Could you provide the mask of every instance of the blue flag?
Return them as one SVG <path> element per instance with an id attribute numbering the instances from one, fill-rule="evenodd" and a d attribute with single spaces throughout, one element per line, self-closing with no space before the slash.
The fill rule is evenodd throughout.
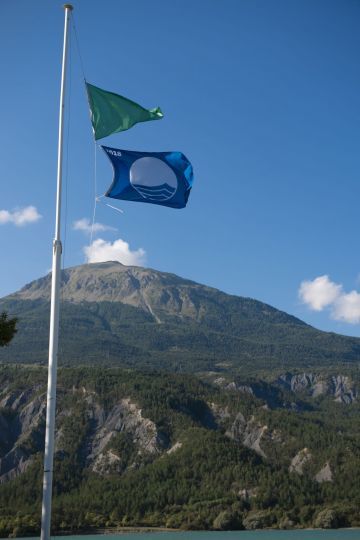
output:
<path id="1" fill-rule="evenodd" d="M 187 203 L 193 181 L 193 169 L 191 164 L 182 152 L 140 152 L 116 149 L 102 146 L 113 166 L 114 172 L 113 182 L 105 195 L 110 198 L 155 204 L 176 208 L 184 208 Z"/>

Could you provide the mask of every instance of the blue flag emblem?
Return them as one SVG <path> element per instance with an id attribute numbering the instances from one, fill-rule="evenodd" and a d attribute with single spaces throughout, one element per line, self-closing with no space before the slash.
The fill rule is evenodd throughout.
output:
<path id="1" fill-rule="evenodd" d="M 193 181 L 193 169 L 191 164 L 182 152 L 140 152 L 117 149 L 101 146 L 111 161 L 114 171 L 113 183 L 105 194 L 108 197 L 117 199 L 155 204 L 176 208 L 182 208 L 186 206 Z"/>

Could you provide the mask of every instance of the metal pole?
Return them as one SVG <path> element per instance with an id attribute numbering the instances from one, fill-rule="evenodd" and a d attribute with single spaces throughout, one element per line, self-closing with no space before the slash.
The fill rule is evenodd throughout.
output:
<path id="1" fill-rule="evenodd" d="M 54 443 L 56 399 L 57 362 L 58 346 L 59 316 L 59 302 L 62 247 L 60 237 L 61 199 L 62 175 L 64 117 L 65 91 L 65 84 L 68 32 L 70 16 L 73 7 L 68 4 L 64 4 L 65 16 L 61 84 L 59 123 L 58 148 L 57 181 L 55 237 L 53 243 L 52 279 L 50 320 L 48 380 L 46 426 L 43 485 L 43 494 L 41 528 L 41 540 L 49 540 L 50 536 L 53 469 Z"/>

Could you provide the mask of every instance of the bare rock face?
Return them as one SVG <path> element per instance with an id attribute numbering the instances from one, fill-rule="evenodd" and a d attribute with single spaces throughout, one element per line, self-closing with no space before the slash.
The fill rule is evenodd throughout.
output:
<path id="1" fill-rule="evenodd" d="M 84 443 L 85 458 L 88 466 L 95 472 L 102 474 L 123 470 L 124 466 L 120 458 L 111 446 L 111 440 L 117 434 L 124 432 L 129 439 L 136 455 L 141 462 L 141 457 L 161 455 L 169 448 L 169 442 L 166 437 L 159 432 L 154 422 L 143 416 L 141 409 L 128 398 L 122 399 L 107 412 L 98 402 L 95 393 L 88 391 L 84 388 L 77 389 L 73 387 L 72 392 L 75 399 L 85 404 L 85 413 L 89 426 L 89 430 Z M 32 388 L 25 392 L 1 392 L 0 397 L 0 482 L 6 482 L 24 472 L 32 462 L 34 454 L 42 449 L 44 438 L 44 430 L 46 410 L 46 394 L 42 392 L 38 393 L 38 388 Z M 66 418 L 72 414 L 72 407 L 64 408 L 60 407 L 57 416 L 55 439 L 56 452 L 62 452 L 64 434 L 63 423 Z M 173 447 L 173 451 L 181 446 Z"/>
<path id="2" fill-rule="evenodd" d="M 329 462 L 326 462 L 326 463 L 322 469 L 315 475 L 315 480 L 319 483 L 328 482 L 332 482 L 333 480 L 333 476 L 331 468 Z"/>
<path id="3" fill-rule="evenodd" d="M 338 375 L 331 378 L 333 393 L 335 397 L 335 401 L 347 404 L 349 404 L 353 402 L 357 399 L 358 395 L 357 389 L 353 385 L 348 376 Z"/>
<path id="4" fill-rule="evenodd" d="M 106 301 L 111 302 L 119 302 L 140 308 L 151 315 L 160 324 L 164 315 L 169 315 L 199 320 L 201 316 L 201 309 L 193 292 L 205 287 L 184 279 L 182 284 L 171 274 L 153 271 L 145 268 L 130 266 L 125 266 L 120 263 L 108 261 L 110 262 L 84 265 L 64 270 L 62 274 L 62 300 L 73 303 Z M 30 284 L 8 298 L 20 300 L 50 299 L 51 278 L 50 274 Z"/>
<path id="5" fill-rule="evenodd" d="M 225 387 L 226 390 L 235 390 L 240 393 L 248 394 L 249 395 L 254 396 L 254 392 L 253 388 L 249 385 L 238 384 L 234 381 L 233 381 L 228 384 Z"/>
<path id="6" fill-rule="evenodd" d="M 26 470 L 32 462 L 32 458 L 23 450 L 20 447 L 16 446 L 1 459 L 0 460 L 0 483 L 4 483 L 15 478 L 19 475 L 26 471 Z"/>
<path id="7" fill-rule="evenodd" d="M 260 446 L 262 439 L 268 435 L 268 427 L 260 425 L 253 416 L 249 421 L 246 421 L 242 413 L 238 413 L 230 429 L 225 434 L 232 439 L 242 443 L 245 446 L 253 450 L 262 457 L 266 458 L 266 454 Z"/>
<path id="8" fill-rule="evenodd" d="M 224 427 L 229 426 L 225 433 L 226 436 L 250 449 L 254 450 L 257 454 L 264 458 L 268 458 L 260 443 L 278 444 L 282 442 L 282 437 L 280 432 L 276 430 L 272 431 L 268 429 L 268 426 L 262 424 L 252 415 L 248 420 L 240 411 L 236 414 L 235 418 L 231 415 L 227 407 L 222 407 L 214 403 L 209 403 L 210 407 L 218 424 Z"/>
<path id="9" fill-rule="evenodd" d="M 112 438 L 118 433 L 125 432 L 131 434 L 132 441 L 138 449 L 138 454 L 156 455 L 161 453 L 168 447 L 168 441 L 159 433 L 155 424 L 149 419 L 142 417 L 142 411 L 128 398 L 122 400 L 116 405 L 111 410 L 107 415 L 97 403 L 90 403 L 90 417 L 94 419 L 96 424 L 94 436 L 91 441 L 87 460 L 93 471 L 103 473 L 107 471 L 109 466 L 113 467 L 119 459 L 113 451 L 107 448 Z"/>
<path id="10" fill-rule="evenodd" d="M 29 434 L 29 432 L 35 430 L 39 425 L 45 419 L 46 405 L 45 399 L 45 395 L 41 395 L 36 397 L 32 400 L 25 406 L 24 406 L 19 415 L 19 420 L 21 428 L 21 435 L 26 438 Z"/>
<path id="11" fill-rule="evenodd" d="M 213 383 L 226 391 L 239 393 L 251 398 L 256 398 L 264 402 L 267 407 L 272 409 L 275 408 L 284 408 L 292 410 L 301 410 L 302 404 L 291 402 L 288 399 L 284 398 L 283 392 L 279 389 L 278 385 L 261 380 L 253 381 L 243 381 L 239 378 L 229 382 L 225 377 L 217 377 L 213 379 Z"/>
<path id="12" fill-rule="evenodd" d="M 180 449 L 183 445 L 182 446 L 182 442 L 178 441 L 172 447 L 167 450 L 167 454 L 171 454 L 175 452 Z"/>
<path id="13" fill-rule="evenodd" d="M 340 375 L 325 377 L 318 374 L 310 373 L 295 374 L 285 373 L 278 378 L 277 383 L 295 393 L 306 393 L 312 397 L 315 398 L 319 396 L 332 396 L 336 402 L 347 404 L 353 403 L 358 398 L 358 392 L 351 380 L 348 376 Z"/>
<path id="14" fill-rule="evenodd" d="M 305 373 L 293 375 L 291 373 L 287 373 L 287 374 L 280 376 L 279 380 L 280 384 L 282 382 L 284 385 L 289 387 L 294 393 L 301 392 L 309 388 L 311 388 L 316 384 L 318 379 L 317 376 L 311 373 Z"/>
<path id="15" fill-rule="evenodd" d="M 35 389 L 31 388 L 24 391 L 19 390 L 6 393 L 6 389 L 2 393 L 2 397 L 0 401 L 0 408 L 9 408 L 14 411 L 20 410 L 21 406 L 25 404 L 33 393 Z"/>
<path id="16" fill-rule="evenodd" d="M 289 472 L 293 472 L 302 475 L 304 471 L 303 470 L 304 466 L 312 460 L 312 456 L 308 448 L 304 448 L 297 453 L 291 461 L 289 468 Z"/>
<path id="17" fill-rule="evenodd" d="M 117 471 L 117 465 L 120 465 L 121 458 L 117 455 L 111 450 L 103 452 L 99 453 L 93 464 L 92 469 L 94 472 L 103 475 L 107 474 L 110 471 Z"/>
<path id="18" fill-rule="evenodd" d="M 211 410 L 217 422 L 222 423 L 231 417 L 230 413 L 229 412 L 228 407 L 223 407 L 215 403 L 209 403 L 210 410 Z"/>
<path id="19" fill-rule="evenodd" d="M 4 391 L 0 404 L 3 411 L 0 415 L 0 439 L 3 450 L 0 456 L 0 483 L 6 482 L 14 478 L 25 471 L 32 462 L 32 458 L 31 451 L 26 448 L 26 441 L 33 439 L 37 439 L 42 436 L 42 428 L 45 418 L 45 412 L 46 406 L 44 394 L 34 396 L 36 389 L 32 388 L 24 392 L 11 392 L 4 395 Z"/>

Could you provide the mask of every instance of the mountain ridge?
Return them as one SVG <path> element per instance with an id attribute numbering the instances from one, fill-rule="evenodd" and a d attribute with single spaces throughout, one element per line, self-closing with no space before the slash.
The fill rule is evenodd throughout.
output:
<path id="1" fill-rule="evenodd" d="M 194 289 L 202 289 L 214 294 L 220 294 L 232 298 L 240 298 L 244 301 L 255 302 L 275 312 L 284 314 L 298 324 L 310 326 L 298 318 L 261 301 L 252 298 L 227 293 L 217 288 L 201 284 L 195 281 L 181 277 L 176 274 L 138 266 L 124 265 L 116 261 L 109 261 L 101 263 L 91 263 L 75 266 L 62 270 L 61 301 L 69 301 L 73 303 L 101 301 L 120 302 L 149 310 L 149 307 L 143 297 L 137 298 L 136 291 L 141 292 L 141 287 L 147 290 L 149 284 L 154 280 L 158 286 L 171 286 L 180 284 Z M 3 299 L 20 299 L 25 300 L 50 299 L 51 285 L 51 272 L 45 276 L 28 283 L 17 292 L 8 295 Z M 104 277 L 112 277 L 113 288 L 107 287 L 96 290 Z M 113 280 L 119 273 L 125 278 L 125 283 L 121 284 L 120 280 Z M 121 289 L 115 289 L 115 285 L 122 285 Z"/>
<path id="2" fill-rule="evenodd" d="M 359 526 L 359 376 L 360 340 L 319 331 L 292 316 L 256 300 L 228 295 L 218 290 L 165 273 L 111 262 L 70 268 L 64 271 L 60 318 L 59 365 L 53 511 L 55 529 L 58 533 L 96 530 L 101 526 L 161 526 L 186 529 L 237 529 Z M 0 536 L 38 534 L 41 509 L 41 472 L 44 443 L 50 281 L 49 275 L 25 285 L 20 291 L 0 300 L 0 311 L 4 309 L 19 317 L 19 331 L 9 346 L 0 349 L 0 505 L 3 517 L 0 521 Z"/>
<path id="3" fill-rule="evenodd" d="M 299 319 L 260 301 L 228 294 L 214 288 L 168 273 L 142 267 L 126 266 L 116 262 L 107 262 L 76 266 L 62 271 L 60 339 L 61 361 L 68 365 L 80 362 L 112 365 L 152 367 L 174 371 L 225 371 L 273 369 L 286 369 L 356 365 L 360 359 L 360 339 L 317 330 Z M 30 363 L 47 362 L 47 353 L 49 306 L 51 276 L 47 275 L 28 284 L 19 291 L 0 300 L 0 307 L 19 317 L 19 331 L 8 349 L 0 351 L 0 361 Z"/>

